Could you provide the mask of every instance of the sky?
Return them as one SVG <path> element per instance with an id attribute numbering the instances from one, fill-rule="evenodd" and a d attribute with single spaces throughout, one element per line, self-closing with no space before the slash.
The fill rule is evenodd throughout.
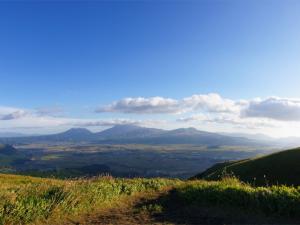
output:
<path id="1" fill-rule="evenodd" d="M 300 136 L 300 26 L 300 1 L 283 0 L 215 1 L 83 1 L 0 1 L 0 132 L 20 132 L 30 134 L 59 132 L 72 127 L 85 127 L 94 131 L 101 130 L 117 124 L 134 124 L 143 126 L 170 129 L 181 127 L 191 127 L 214 132 L 262 133 L 273 136 Z"/>

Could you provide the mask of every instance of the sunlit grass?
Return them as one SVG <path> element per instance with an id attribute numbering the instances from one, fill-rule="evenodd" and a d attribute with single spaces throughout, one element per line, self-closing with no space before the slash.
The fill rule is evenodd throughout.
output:
<path id="1" fill-rule="evenodd" d="M 17 224 L 40 223 L 47 221 L 65 221 L 66 218 L 77 217 L 94 211 L 116 206 L 126 198 L 132 195 L 139 193 L 145 196 L 150 192 L 157 192 L 166 188 L 174 190 L 171 192 L 180 199 L 184 205 L 207 205 L 216 206 L 221 208 L 232 207 L 241 210 L 278 217 L 277 216 L 286 218 L 299 217 L 300 213 L 300 187 L 284 186 L 276 186 L 256 187 L 240 182 L 237 178 L 227 177 L 220 181 L 207 181 L 203 180 L 185 181 L 166 179 L 145 179 L 141 178 L 129 179 L 117 179 L 110 177 L 102 177 L 90 179 L 68 180 L 46 179 L 12 175 L 0 175 L 0 224 Z M 148 211 L 163 212 L 162 206 L 154 204 L 146 207 L 144 210 Z"/>
<path id="2" fill-rule="evenodd" d="M 173 185 L 180 182 L 176 180 L 160 179 L 115 179 L 110 177 L 106 177 L 95 179 L 83 180 L 69 180 L 65 181 L 50 179 L 45 179 L 8 175 L 0 175 L 0 196 L 1 200 L 0 205 L 0 223 L 22 223 L 22 224 L 50 218 L 62 218 L 71 215 L 75 215 L 87 213 L 99 208 L 108 207 L 116 202 L 123 196 L 128 196 L 138 192 L 156 191 L 166 186 Z"/>
<path id="3" fill-rule="evenodd" d="M 242 210 L 260 213 L 267 215 L 287 217 L 291 217 L 300 216 L 300 187 L 296 187 L 280 185 L 267 186 L 263 187 L 254 187 L 241 182 L 235 178 L 224 178 L 220 181 L 206 181 L 202 180 L 196 181 L 190 181 L 175 188 L 175 194 L 187 204 L 201 205 L 206 204 L 224 207 L 235 207 Z"/>

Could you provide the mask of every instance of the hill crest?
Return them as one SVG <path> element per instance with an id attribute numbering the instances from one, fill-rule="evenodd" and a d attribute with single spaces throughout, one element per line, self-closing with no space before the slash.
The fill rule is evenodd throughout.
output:
<path id="1" fill-rule="evenodd" d="M 300 148 L 296 148 L 274 153 L 269 155 L 256 158 L 242 160 L 217 164 L 202 173 L 195 176 L 194 179 L 200 179 L 217 180 L 221 178 L 224 174 L 232 174 L 237 177 L 242 181 L 258 185 L 275 184 L 300 185 L 300 166 L 299 162 L 300 156 Z"/>

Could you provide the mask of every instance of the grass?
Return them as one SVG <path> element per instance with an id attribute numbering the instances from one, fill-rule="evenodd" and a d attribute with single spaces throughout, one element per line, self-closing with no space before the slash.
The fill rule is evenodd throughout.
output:
<path id="1" fill-rule="evenodd" d="M 120 215 L 122 222 L 122 216 L 130 219 L 131 215 L 124 215 L 130 212 L 123 209 L 130 206 L 120 204 L 126 200 L 134 199 L 138 196 L 145 199 L 151 196 L 157 196 L 151 203 L 139 204 L 138 214 L 148 214 L 152 216 L 159 215 L 159 221 L 174 223 L 175 213 L 179 215 L 177 219 L 181 223 L 192 223 L 208 222 L 204 218 L 213 218 L 212 223 L 217 223 L 215 216 L 224 217 L 216 212 L 234 209 L 222 222 L 229 223 L 228 218 L 236 218 L 236 212 L 245 212 L 270 217 L 288 222 L 292 219 L 300 219 L 300 187 L 277 185 L 261 187 L 257 187 L 244 183 L 233 177 L 225 177 L 219 181 L 210 181 L 202 180 L 184 181 L 173 179 L 145 179 L 141 178 L 129 179 L 117 179 L 110 177 L 102 177 L 90 179 L 68 180 L 61 180 L 12 175 L 0 175 L 0 224 L 45 224 L 60 224 L 71 218 L 76 218 L 101 212 L 101 210 L 120 207 L 115 212 L 124 211 Z M 209 207 L 214 207 L 214 211 L 200 218 L 196 218 Z M 182 220 L 183 209 L 187 212 L 185 220 Z M 152 223 L 154 219 L 148 218 Z M 101 218 L 95 221 L 101 222 Z M 194 216 L 195 220 L 190 220 Z"/>
<path id="2" fill-rule="evenodd" d="M 300 212 L 300 188 L 282 186 L 254 187 L 241 182 L 235 178 L 227 177 L 220 181 L 206 181 L 202 180 L 196 181 L 186 181 L 175 185 L 168 191 L 162 191 L 152 194 L 142 195 L 142 198 L 136 199 L 134 204 L 124 207 L 115 208 L 104 214 L 96 215 L 86 224 L 128 224 L 128 220 L 132 224 L 230 224 L 299 224 Z"/>
<path id="3" fill-rule="evenodd" d="M 221 178 L 224 172 L 237 176 L 240 180 L 256 185 L 270 185 L 275 184 L 296 185 L 300 185 L 300 166 L 299 162 L 300 154 L 300 148 L 295 148 L 297 149 L 293 149 L 280 152 L 257 158 L 250 159 L 233 162 L 229 162 L 216 165 L 209 169 L 203 173 L 195 177 L 196 178 L 206 179 L 211 180 L 217 180 Z"/>
<path id="4" fill-rule="evenodd" d="M 65 181 L 59 180 L 35 178 L 22 176 L 6 175 L 0 175 L 0 224 L 25 224 L 50 219 L 63 220 L 68 216 L 75 216 L 92 212 L 93 210 L 112 206 L 116 202 L 117 202 L 124 196 L 129 196 L 139 192 L 156 191 L 166 186 L 173 185 L 179 182 L 178 180 L 158 179 L 114 179 L 109 177 L 105 177 L 96 179 L 82 180 L 69 180 Z"/>
<path id="5" fill-rule="evenodd" d="M 272 216 L 287 217 L 285 218 L 294 217 L 300 217 L 300 187 L 292 187 L 281 185 L 277 185 L 262 187 L 254 187 L 244 183 L 235 178 L 224 178 L 220 181 L 190 181 L 174 189 L 174 191 L 178 197 L 182 199 L 187 204 L 197 205 L 208 204 L 223 207 L 234 207 L 248 212 L 261 213 Z"/>

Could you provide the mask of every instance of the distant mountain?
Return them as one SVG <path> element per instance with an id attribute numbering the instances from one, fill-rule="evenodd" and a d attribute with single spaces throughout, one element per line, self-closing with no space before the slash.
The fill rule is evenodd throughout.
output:
<path id="1" fill-rule="evenodd" d="M 151 144 L 190 144 L 213 145 L 256 145 L 260 143 L 245 138 L 241 138 L 231 137 L 214 133 L 207 132 L 198 130 L 194 128 L 181 128 L 169 131 L 167 130 L 148 128 L 136 126 L 128 125 L 119 125 L 104 131 L 97 133 L 98 140 L 102 143 L 128 143 Z"/>
<path id="2" fill-rule="evenodd" d="M 258 158 L 242 160 L 240 161 L 228 162 L 217 164 L 204 172 L 194 177 L 195 178 L 213 180 L 218 180 L 225 173 L 229 174 L 233 174 L 243 181 L 259 185 L 274 184 L 300 185 L 300 165 L 299 161 L 300 157 L 300 148 L 295 148 L 297 149 L 293 149 L 279 152 L 262 157 Z"/>
<path id="3" fill-rule="evenodd" d="M 189 128 L 181 128 L 173 130 L 166 132 L 167 135 L 172 136 L 172 135 L 175 136 L 189 136 L 202 134 L 207 133 L 209 132 L 205 132 L 197 130 L 196 128 L 191 127 Z"/>
<path id="4" fill-rule="evenodd" d="M 0 144 L 0 155 L 13 155 L 17 153 L 17 150 L 13 147 L 9 145 Z"/>
<path id="5" fill-rule="evenodd" d="M 20 133 L 10 132 L 0 132 L 0 138 L 15 137 L 21 137 L 30 136 L 25 134 Z"/>
<path id="6" fill-rule="evenodd" d="M 243 137 L 249 139 L 255 140 L 268 141 L 273 141 L 277 139 L 271 137 L 264 134 L 258 133 L 253 134 L 245 133 L 230 133 L 222 132 L 224 133 L 220 133 L 220 134 L 233 137 Z"/>
<path id="7" fill-rule="evenodd" d="M 142 127 L 131 125 L 118 125 L 100 132 L 94 133 L 84 128 L 73 128 L 64 132 L 56 134 L 27 137 L 7 138 L 0 138 L 0 142 L 12 144 L 21 143 L 32 143 L 41 142 L 45 143 L 66 142 L 84 142 L 108 144 L 129 144 L 133 143 L 140 144 L 187 144 L 210 145 L 226 145 L 255 146 L 262 145 L 261 141 L 256 141 L 241 137 L 234 137 L 208 132 L 198 130 L 194 128 L 183 128 L 172 130 L 166 130 Z"/>
<path id="8" fill-rule="evenodd" d="M 170 144 L 192 144 L 213 145 L 255 145 L 259 143 L 245 138 L 233 137 L 231 137 L 214 133 L 202 131 L 198 130 L 194 128 L 180 128 L 173 130 L 164 132 L 158 136 L 153 137 L 149 138 L 148 139 L 147 141 L 151 143 Z"/>
<path id="9" fill-rule="evenodd" d="M 87 129 L 83 128 L 73 128 L 64 132 L 52 135 L 48 135 L 47 139 L 48 138 L 56 140 L 67 141 L 81 141 L 88 140 L 86 141 L 93 139 L 94 135 L 94 133 L 93 133 Z"/>
<path id="10" fill-rule="evenodd" d="M 55 134 L 45 135 L 34 136 L 22 137 L 0 138 L 0 142 L 9 144 L 36 143 L 40 143 L 71 142 L 79 142 L 92 141 L 94 138 L 94 133 L 93 133 L 87 129 L 83 128 L 73 128 L 64 132 Z"/>
<path id="11" fill-rule="evenodd" d="M 96 136 L 101 139 L 107 140 L 107 139 L 111 140 L 116 139 L 123 139 L 142 138 L 149 137 L 162 134 L 166 132 L 165 130 L 152 128 L 141 127 L 133 125 L 117 125 L 113 127 L 105 130 L 101 132 L 95 133 Z"/>

